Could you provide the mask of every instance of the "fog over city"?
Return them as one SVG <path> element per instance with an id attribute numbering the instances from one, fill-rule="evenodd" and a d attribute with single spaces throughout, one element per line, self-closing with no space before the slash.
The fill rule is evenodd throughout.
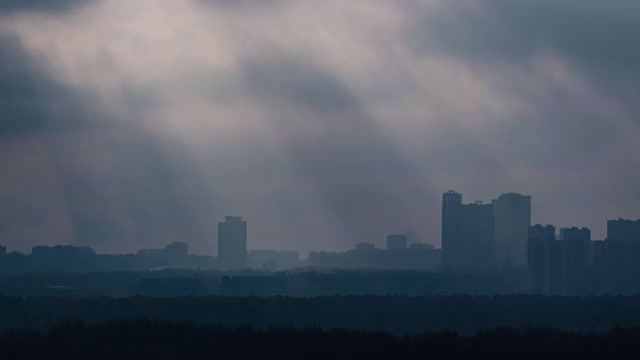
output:
<path id="1" fill-rule="evenodd" d="M 346 250 L 363 241 L 383 245 L 388 234 L 415 230 L 420 240 L 440 247 L 442 193 L 452 188 L 464 194 L 464 202 L 489 201 L 508 191 L 531 195 L 531 223 L 590 227 L 592 239 L 604 239 L 608 218 L 640 218 L 640 93 L 640 3 L 636 0 L 535 0 L 434 1 L 138 0 L 36 1 L 0 0 L 0 244 L 12 251 L 28 252 L 35 245 L 68 244 L 93 247 L 99 253 L 126 253 L 145 247 L 160 248 L 173 241 L 187 241 L 193 253 L 216 254 L 217 223 L 227 215 L 242 215 L 248 222 L 249 249 Z"/>

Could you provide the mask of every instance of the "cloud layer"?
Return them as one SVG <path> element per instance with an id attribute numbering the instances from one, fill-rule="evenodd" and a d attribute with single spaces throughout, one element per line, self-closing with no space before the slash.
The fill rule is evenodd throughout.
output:
<path id="1" fill-rule="evenodd" d="M 3 2 L 0 8 L 0 161 L 4 170 L 0 176 L 0 241 L 14 249 L 25 250 L 38 243 L 68 243 L 90 245 L 101 251 L 125 252 L 174 240 L 188 240 L 196 252 L 214 253 L 216 221 L 226 214 L 243 214 L 250 223 L 250 248 L 345 249 L 362 240 L 382 244 L 385 234 L 414 228 L 428 242 L 439 243 L 440 194 L 451 187 L 463 192 L 468 200 L 487 200 L 509 190 L 533 195 L 534 222 L 593 227 L 596 238 L 604 236 L 606 218 L 640 216 L 640 155 L 637 95 L 640 63 L 639 7 L 635 1 L 536 1 L 486 0 L 461 3 L 448 1 L 240 1 L 117 1 Z"/>

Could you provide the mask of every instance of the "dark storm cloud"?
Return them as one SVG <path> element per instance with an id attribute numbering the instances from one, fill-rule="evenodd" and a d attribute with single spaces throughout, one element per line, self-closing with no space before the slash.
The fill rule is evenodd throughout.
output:
<path id="1" fill-rule="evenodd" d="M 312 59 L 287 56 L 266 57 L 270 60 L 244 64 L 242 71 L 256 99 L 276 109 L 273 116 L 278 117 L 278 108 L 292 108 L 291 112 L 281 119 L 271 119 L 271 123 L 276 126 L 276 132 L 291 148 L 289 152 L 294 158 L 300 158 L 296 163 L 297 167 L 319 179 L 328 176 L 343 176 L 351 174 L 361 176 L 368 176 L 392 173 L 401 173 L 407 170 L 396 151 L 352 91 L 338 78 L 330 72 L 313 63 Z"/>
<path id="2" fill-rule="evenodd" d="M 43 62 L 28 55 L 22 47 L 17 37 L 0 35 L 0 107 L 2 111 L 2 119 L 0 119 L 0 137 L 13 137 L 45 130 L 72 126 L 80 124 L 73 111 L 68 109 L 66 98 L 70 95 L 70 91 L 58 85 L 50 76 Z"/>
<path id="3" fill-rule="evenodd" d="M 640 13 L 640 3 L 632 0 L 615 0 L 604 2 L 596 0 L 570 0 L 566 1 L 544 0 L 537 1 L 484 0 L 465 2 L 440 2 L 434 10 L 426 13 L 415 12 L 417 25 L 427 27 L 418 35 L 428 42 L 428 46 L 434 45 L 448 54 L 456 54 L 466 57 L 481 57 L 500 60 L 519 59 L 552 49 L 585 61 L 634 65 L 640 57 L 640 51 L 636 46 L 640 40 L 638 17 Z"/>
<path id="4" fill-rule="evenodd" d="M 42 60 L 27 53 L 15 37 L 2 36 L 0 42 L 0 144 L 5 154 L 0 154 L 3 176 L 13 187 L 0 188 L 0 240 L 14 248 L 25 249 L 43 243 L 70 243 L 93 246 L 108 251 L 124 251 L 186 237 L 201 239 L 207 236 L 200 225 L 194 222 L 195 214 L 211 210 L 212 198 L 207 183 L 184 149 L 161 142 L 145 132 L 143 124 L 135 119 L 116 119 L 100 111 L 101 105 L 90 95 L 77 93 L 52 78 L 50 70 Z M 58 212 L 68 213 L 71 239 L 54 230 L 67 225 L 46 223 Z M 36 240 L 19 238 L 23 232 L 43 234 Z M 36 173 L 37 179 L 19 179 Z M 37 165 L 32 165 L 34 158 L 43 160 Z"/>
<path id="5" fill-rule="evenodd" d="M 467 2 L 440 2 L 435 11 L 425 13 L 415 12 L 408 33 L 416 50 L 426 53 L 441 53 L 447 56 L 454 56 L 468 61 L 495 62 L 499 64 L 524 62 L 539 54 L 558 54 L 596 86 L 606 91 L 606 95 L 634 107 L 635 112 L 640 110 L 635 103 L 638 93 L 636 84 L 640 74 L 640 3 L 633 0 L 600 1 L 596 0 L 540 1 L 483 0 Z"/>
<path id="6" fill-rule="evenodd" d="M 351 247 L 354 242 L 382 239 L 386 233 L 412 227 L 431 241 L 437 238 L 441 192 L 452 186 L 468 195 L 468 200 L 487 199 L 504 191 L 529 192 L 545 206 L 550 219 L 560 225 L 603 225 L 607 216 L 625 215 L 600 208 L 637 210 L 630 198 L 640 173 L 632 166 L 621 166 L 611 154 L 625 154 L 629 164 L 640 164 L 628 139 L 638 135 L 638 88 L 640 56 L 637 1 L 518 1 L 508 0 L 413 2 L 326 3 L 277 1 L 198 1 L 145 5 L 142 18 L 133 13 L 113 23 L 112 18 L 132 5 L 122 0 L 79 14 L 69 12 L 78 2 L 19 2 L 4 2 L 4 13 L 16 15 L 13 30 L 35 50 L 27 52 L 14 37 L 0 40 L 0 144 L 41 142 L 62 200 L 50 199 L 70 213 L 73 242 L 107 250 L 130 251 L 142 246 L 162 246 L 168 240 L 182 239 L 209 251 L 215 246 L 215 220 L 231 211 L 249 217 L 253 240 L 265 247 L 290 247 L 307 250 Z M 6 223 L 42 227 L 50 213 L 15 196 L 3 202 L 18 210 L 2 213 Z M 53 65 L 77 86 L 75 90 L 57 80 Z M 165 24 L 168 13 L 184 15 L 176 24 Z M 10 155 L 14 169 L 27 155 Z M 37 52 L 55 49 L 55 57 Z M 37 23 L 30 16 L 34 11 L 40 11 Z"/>
<path id="7" fill-rule="evenodd" d="M 95 2 L 98 0 L 0 0 L 0 14 L 9 14 L 23 12 L 52 13 L 63 13 L 76 7 L 85 6 Z"/>
<path id="8" fill-rule="evenodd" d="M 490 82 L 494 88 L 509 94 L 516 94 L 536 106 L 535 114 L 521 114 L 519 119 L 511 119 L 495 129 L 511 148 L 524 150 L 524 156 L 536 156 L 526 146 L 526 138 L 535 133 L 550 146 L 579 149 L 584 153 L 601 150 L 629 129 L 624 118 L 637 119 L 640 114 L 640 106 L 637 101 L 640 70 L 640 3 L 632 0 L 617 0 L 604 2 L 595 0 L 540 1 L 485 0 L 466 2 L 442 2 L 428 11 L 412 8 L 407 36 L 413 49 L 422 56 L 437 55 L 458 59 Z M 577 79 L 584 81 L 581 97 L 556 83 L 552 77 L 537 76 L 530 68 L 537 57 L 546 55 L 556 56 Z M 607 113 L 599 104 L 606 102 L 616 107 L 617 113 Z M 564 157 L 555 155 L 548 158 L 551 163 Z M 520 69 L 515 77 L 510 68 Z M 588 99 L 589 95 L 600 99 Z"/>
<path id="9" fill-rule="evenodd" d="M 250 90 L 261 98 L 268 98 L 278 101 L 284 101 L 290 104 L 305 107 L 314 112 L 341 111 L 360 107 L 358 100 L 345 85 L 329 72 L 321 69 L 313 63 L 312 59 L 283 55 L 264 54 L 251 62 L 245 63 L 241 71 L 248 83 Z"/>

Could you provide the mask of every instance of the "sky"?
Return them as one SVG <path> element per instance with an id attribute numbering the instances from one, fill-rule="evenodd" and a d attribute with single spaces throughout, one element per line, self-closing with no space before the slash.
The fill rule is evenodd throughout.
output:
<path id="1" fill-rule="evenodd" d="M 102 253 L 122 253 L 160 247 L 172 241 L 187 241 L 193 253 L 216 254 L 217 223 L 226 215 L 243 215 L 248 222 L 250 249 L 345 250 L 364 240 L 382 246 L 387 234 L 413 230 L 420 240 L 440 246 L 441 195 L 451 188 L 463 193 L 466 202 L 491 200 L 508 191 L 531 195 L 533 223 L 591 227 L 593 239 L 605 238 L 607 218 L 640 218 L 640 4 L 637 0 L 427 0 L 423 1 L 291 0 L 85 0 L 0 0 L 0 242 L 11 251 L 29 252 L 34 245 L 67 244 L 92 247 Z"/>

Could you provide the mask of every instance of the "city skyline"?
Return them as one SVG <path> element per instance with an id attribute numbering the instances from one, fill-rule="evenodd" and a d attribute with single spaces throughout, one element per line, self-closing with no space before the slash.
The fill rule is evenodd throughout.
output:
<path id="1" fill-rule="evenodd" d="M 217 256 L 191 254 L 188 241 L 173 241 L 161 249 L 140 249 L 134 254 L 98 254 L 93 248 L 66 245 L 48 246 L 34 246 L 30 254 L 7 251 L 6 247 L 0 245 L 0 279 L 6 278 L 9 283 L 7 290 L 13 294 L 41 294 L 54 285 L 36 285 L 36 290 L 14 282 L 23 274 L 102 274 L 133 272 L 139 275 L 137 293 L 166 296 L 215 293 L 242 295 L 260 294 L 265 295 L 337 294 L 408 293 L 414 294 L 450 291 L 528 293 L 551 295 L 627 294 L 638 291 L 637 279 L 640 273 L 640 220 L 607 219 L 607 236 L 603 239 L 593 239 L 590 228 L 531 224 L 531 196 L 505 192 L 489 203 L 478 201 L 465 203 L 462 193 L 448 190 L 442 194 L 441 213 L 442 233 L 441 248 L 422 242 L 413 231 L 387 234 L 385 248 L 379 248 L 372 242 L 357 242 L 349 251 L 310 251 L 306 257 L 301 257 L 299 252 L 288 249 L 249 249 L 248 221 L 237 215 L 228 215 L 218 223 Z M 143 274 L 165 271 L 192 271 L 196 278 L 146 278 Z M 202 274 L 213 275 L 214 283 L 203 281 Z M 132 287 L 118 290 L 132 295 Z M 481 286 L 473 285 L 477 280 L 485 283 Z M 403 285 L 392 285 L 397 280 Z"/>
<path id="2" fill-rule="evenodd" d="M 476 200 L 467 204 L 463 204 L 463 194 L 452 190 L 448 190 L 443 194 L 442 209 L 440 218 L 443 225 L 447 210 L 444 206 L 448 196 L 455 195 L 455 202 L 461 205 L 471 205 L 473 207 L 482 207 L 490 205 L 492 213 L 501 212 L 509 216 L 503 220 L 504 224 L 499 224 L 501 215 L 494 216 L 492 219 L 494 231 L 491 236 L 495 243 L 491 245 L 495 248 L 495 262 L 497 267 L 505 267 L 498 258 L 503 251 L 500 247 L 504 248 L 505 244 L 500 244 L 501 237 L 508 242 L 507 246 L 512 246 L 514 242 L 521 242 L 520 246 L 526 247 L 529 237 L 528 233 L 524 240 L 509 235 L 515 225 L 528 230 L 531 227 L 553 227 L 555 234 L 554 239 L 563 239 L 563 230 L 584 229 L 589 230 L 589 238 L 596 240 L 606 240 L 608 236 L 598 237 L 592 237 L 592 227 L 577 225 L 562 226 L 555 223 L 543 223 L 532 221 L 530 216 L 532 207 L 531 202 L 532 196 L 509 192 L 500 195 L 490 203 L 486 204 L 481 200 Z M 291 250 L 302 253 L 299 249 L 290 249 L 270 247 L 251 247 L 247 233 L 247 221 L 243 216 L 233 215 L 224 215 L 217 224 L 217 233 L 215 245 L 218 249 L 216 256 L 220 251 L 220 247 L 239 246 L 247 251 L 266 251 Z M 390 244 L 395 248 L 409 248 L 413 245 L 424 245 L 438 249 L 442 248 L 442 234 L 438 244 L 424 240 L 410 228 L 402 232 L 390 232 L 372 239 L 366 239 L 362 241 L 355 240 L 348 249 L 369 248 L 374 249 L 389 248 Z M 518 220 L 519 215 L 514 214 L 513 204 L 514 198 L 526 200 L 525 208 L 516 212 L 526 211 L 525 222 Z M 526 249 L 524 255 L 515 255 L 520 259 L 505 262 L 511 266 L 515 264 L 521 268 L 526 267 Z M 607 233 L 610 232 L 610 224 L 619 221 L 627 221 L 634 222 L 635 220 L 618 216 L 605 221 L 607 225 Z M 29 253 L 9 248 L 0 242 L 0 249 L 5 252 Z M 507 200 L 509 206 L 503 206 L 505 210 L 496 210 L 495 207 L 501 200 Z M 308 251 L 340 251 L 346 249 L 328 249 L 316 248 Z M 500 235 L 499 227 L 511 227 L 506 234 Z M 174 239 L 169 244 L 181 243 L 190 244 L 186 239 L 178 240 Z M 67 246 L 73 246 L 73 244 L 58 243 L 49 245 L 54 247 Z M 220 237 L 230 237 L 226 243 L 221 244 Z M 465 235 L 466 238 L 474 239 L 475 235 Z M 38 244 L 33 247 L 49 246 L 44 244 Z M 130 253 L 134 253 L 143 248 L 138 248 Z M 198 255 L 212 255 L 204 253 L 198 253 Z M 463 223 L 456 223 L 457 228 Z M 117 255 L 118 253 L 103 253 Z"/>
<path id="3" fill-rule="evenodd" d="M 354 248 L 359 243 L 369 243 L 381 249 L 388 241 L 388 237 L 394 234 L 411 233 L 415 239 L 410 239 L 409 243 L 428 244 L 440 249 L 442 248 L 442 228 L 444 216 L 444 208 L 440 215 L 440 236 L 436 239 L 426 239 L 417 234 L 413 228 L 398 229 L 380 234 L 370 239 L 355 239 L 342 248 L 310 248 L 306 250 L 298 248 L 279 248 L 272 246 L 262 246 L 259 241 L 252 249 L 257 250 L 271 249 L 276 250 L 293 250 L 303 254 L 315 251 L 343 251 Z M 593 227 L 582 224 L 559 224 L 553 221 L 545 223 L 536 221 L 531 215 L 535 208 L 532 204 L 533 195 L 524 195 L 513 192 L 505 192 L 486 203 L 482 200 L 476 200 L 467 204 L 485 206 L 489 205 L 494 206 L 503 198 L 511 198 L 515 197 L 528 199 L 528 209 L 526 217 L 529 218 L 526 228 L 531 225 L 551 225 L 560 230 L 567 228 L 588 228 L 593 234 Z M 219 254 L 220 248 L 221 225 L 225 223 L 221 221 L 218 225 L 214 246 L 218 248 L 215 254 Z M 242 220 L 244 216 L 230 215 L 225 215 L 219 218 L 225 219 L 225 222 L 238 220 L 244 222 L 246 234 L 246 219 Z M 15 251 L 28 254 L 31 249 L 22 249 L 12 248 L 10 244 L 0 242 L 1 246 L 7 251 Z M 518 260 L 513 261 L 520 267 L 526 266 L 526 252 L 518 256 Z M 164 245 L 169 242 L 182 241 L 191 244 L 193 240 L 176 238 L 164 243 L 156 243 L 155 247 Z M 54 246 L 65 245 L 78 245 L 70 242 L 58 242 L 60 243 L 35 244 L 34 246 L 50 245 Z M 634 219 L 621 216 L 616 216 L 602 221 L 606 226 L 607 222 L 618 219 Z M 461 196 L 459 201 L 462 201 L 462 193 L 458 193 L 454 190 L 448 190 L 443 194 L 457 194 Z M 112 254 L 124 254 L 134 252 L 142 248 L 134 248 L 127 252 L 115 252 Z M 600 236 L 592 236 L 593 239 L 606 239 L 606 227 L 605 232 Z M 492 246 L 499 246 L 500 234 L 494 234 L 496 243 Z M 213 252 L 198 252 L 202 255 L 213 255 Z M 526 247 L 526 236 L 521 242 L 522 247 Z M 260 239 L 260 234 L 256 234 L 253 238 Z M 499 258 L 501 249 L 495 255 Z M 502 261 L 496 258 L 496 264 Z M 495 223 L 496 231 L 499 225 Z M 245 240 L 247 244 L 247 238 L 245 234 Z M 101 253 L 113 253 L 107 251 Z M 250 244 L 246 248 L 251 248 Z M 559 231 L 556 235 L 560 235 Z"/>

